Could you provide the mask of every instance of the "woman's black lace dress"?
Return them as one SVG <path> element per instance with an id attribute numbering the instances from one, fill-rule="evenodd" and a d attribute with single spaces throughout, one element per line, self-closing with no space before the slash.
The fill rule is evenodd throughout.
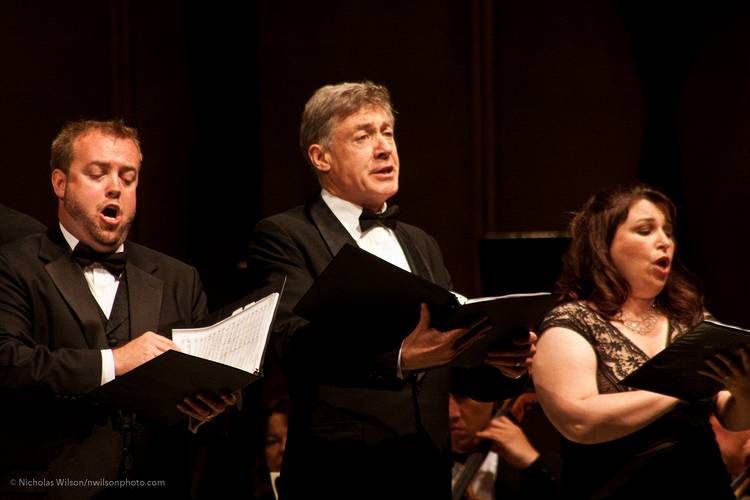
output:
<path id="1" fill-rule="evenodd" d="M 562 481 L 565 498 L 614 498 L 633 499 L 658 498 L 733 499 L 729 476 L 724 465 L 708 418 L 714 407 L 714 399 L 680 404 L 673 410 L 642 429 L 620 439 L 598 444 L 579 444 L 563 439 L 562 452 Z M 548 314 L 540 328 L 541 332 L 553 327 L 563 327 L 577 332 L 591 344 L 597 356 L 597 381 L 599 393 L 605 394 L 632 390 L 617 382 L 648 360 L 648 356 L 616 328 L 582 302 L 570 302 L 557 307 Z M 679 325 L 670 325 L 669 337 L 672 341 L 685 330 Z"/>

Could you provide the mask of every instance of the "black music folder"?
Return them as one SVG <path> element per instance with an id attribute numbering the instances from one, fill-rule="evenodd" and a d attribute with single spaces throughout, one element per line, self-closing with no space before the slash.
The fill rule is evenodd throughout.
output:
<path id="1" fill-rule="evenodd" d="M 232 391 L 240 389 L 262 377 L 262 367 L 269 334 L 283 289 L 283 283 L 266 288 L 239 301 L 231 307 L 226 307 L 209 315 L 209 319 L 189 328 L 171 328 L 172 340 L 180 347 L 181 352 L 170 350 L 89 393 L 90 398 L 103 405 L 129 412 L 170 425 L 188 417 L 175 407 L 184 397 L 194 396 L 200 392 Z"/>
<path id="2" fill-rule="evenodd" d="M 678 338 L 671 344 L 621 381 L 623 385 L 668 395 L 688 401 L 711 397 L 723 388 L 723 384 L 698 373 L 698 369 L 706 369 L 705 361 L 718 353 L 726 353 L 731 356 L 736 356 L 736 350 L 743 346 L 750 346 L 750 331 L 710 320 L 704 320 L 695 327 Z"/>
<path id="3" fill-rule="evenodd" d="M 345 245 L 330 263 L 294 308 L 296 314 L 314 323 L 340 324 L 345 322 L 366 327 L 382 336 L 390 336 L 392 345 L 398 345 L 417 325 L 421 303 L 426 303 L 431 311 L 431 325 L 441 330 L 460 327 L 468 327 L 486 317 L 493 327 L 489 334 L 461 355 L 454 363 L 460 366 L 470 366 L 481 363 L 487 349 L 496 346 L 509 346 L 517 339 L 525 339 L 528 333 L 557 301 L 557 297 L 548 293 L 520 294 L 469 300 L 464 302 L 455 294 L 431 282 L 402 269 L 355 246 Z"/>

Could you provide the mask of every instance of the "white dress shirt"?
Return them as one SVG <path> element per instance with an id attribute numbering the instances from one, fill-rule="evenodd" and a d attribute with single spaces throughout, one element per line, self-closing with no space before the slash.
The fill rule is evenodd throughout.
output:
<path id="1" fill-rule="evenodd" d="M 481 500 L 495 500 L 495 485 L 498 463 L 498 455 L 494 452 L 490 451 L 474 477 L 468 488 L 471 494 L 471 498 L 475 498 Z M 458 462 L 454 464 L 452 472 L 452 482 L 454 486 L 464 468 L 464 464 Z"/>
<path id="2" fill-rule="evenodd" d="M 90 290 L 106 317 L 109 318 L 114 302 L 120 282 L 120 278 L 113 275 L 104 267 L 97 263 L 84 267 L 83 273 Z M 111 349 L 101 350 L 102 363 L 101 384 L 107 383 L 115 378 L 115 371 L 114 360 Z M 60 223 L 61 231 L 72 251 L 80 241 L 74 236 Z M 120 245 L 117 251 L 123 251 L 125 245 Z"/>
<path id="3" fill-rule="evenodd" d="M 360 227 L 359 220 L 363 207 L 337 197 L 322 188 L 321 197 L 360 248 L 405 270 L 411 272 L 407 259 L 393 230 L 378 224 L 363 232 Z M 399 349 L 396 372 L 399 378 L 403 378 L 401 367 L 401 349 Z M 388 204 L 384 204 L 381 212 L 386 210 Z"/>
<path id="4" fill-rule="evenodd" d="M 362 232 L 358 221 L 364 207 L 362 207 L 337 197 L 323 189 L 321 195 L 323 200 L 355 241 L 360 248 L 405 270 L 411 272 L 408 262 L 395 234 L 391 229 L 378 224 L 372 227 L 367 232 Z M 386 209 L 388 205 L 384 204 L 382 211 Z"/>

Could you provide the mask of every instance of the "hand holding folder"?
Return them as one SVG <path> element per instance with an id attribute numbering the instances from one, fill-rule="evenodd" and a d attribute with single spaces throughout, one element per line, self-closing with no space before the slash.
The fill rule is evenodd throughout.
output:
<path id="1" fill-rule="evenodd" d="M 512 348 L 514 341 L 527 339 L 529 331 L 555 303 L 558 298 L 548 293 L 515 295 L 468 300 L 461 304 L 455 294 L 431 282 L 401 269 L 357 247 L 345 245 L 294 308 L 296 314 L 312 322 L 322 324 L 361 324 L 363 317 L 367 319 L 368 327 L 381 338 L 388 337 L 386 342 L 379 340 L 380 345 L 387 344 L 396 349 L 420 322 L 420 306 L 425 303 L 429 309 L 430 327 L 441 332 L 468 328 L 485 318 L 491 329 L 487 331 L 481 326 L 470 330 L 456 345 L 457 349 L 467 348 L 452 362 L 465 367 L 484 363 L 486 351 L 499 347 Z"/>
<path id="2" fill-rule="evenodd" d="M 736 357 L 736 353 L 739 348 L 750 346 L 750 330 L 724 324 L 709 320 L 704 320 L 695 327 L 679 337 L 670 345 L 622 380 L 621 384 L 632 387 L 668 395 L 688 401 L 711 397 L 724 388 L 724 384 L 698 372 L 706 369 L 706 361 L 721 353 Z"/>
<path id="3" fill-rule="evenodd" d="M 404 371 L 415 371 L 448 364 L 487 335 L 491 327 L 486 320 L 482 319 L 470 328 L 457 328 L 447 331 L 441 331 L 430 327 L 430 312 L 426 304 L 420 304 L 420 319 L 416 327 L 404 340 L 401 346 L 401 366 Z"/>
<path id="4" fill-rule="evenodd" d="M 215 313 L 199 325 L 188 328 L 173 328 L 171 333 L 175 344 L 179 347 L 180 351 L 170 349 L 89 393 L 88 397 L 106 406 L 132 412 L 171 425 L 188 417 L 177 408 L 178 403 L 184 403 L 185 398 L 197 399 L 199 394 L 221 394 L 240 389 L 262 377 L 262 364 L 270 330 L 284 284 L 279 284 L 242 299 L 239 310 L 234 306 Z"/>

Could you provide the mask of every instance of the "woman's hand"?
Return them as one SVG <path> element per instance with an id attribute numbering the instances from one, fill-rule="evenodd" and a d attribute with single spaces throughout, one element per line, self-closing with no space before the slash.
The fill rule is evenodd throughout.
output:
<path id="1" fill-rule="evenodd" d="M 720 353 L 711 358 L 706 361 L 706 368 L 698 371 L 701 374 L 723 384 L 732 395 L 739 400 L 750 401 L 750 355 L 746 347 L 741 347 L 738 351 L 738 358 L 725 353 Z"/>

